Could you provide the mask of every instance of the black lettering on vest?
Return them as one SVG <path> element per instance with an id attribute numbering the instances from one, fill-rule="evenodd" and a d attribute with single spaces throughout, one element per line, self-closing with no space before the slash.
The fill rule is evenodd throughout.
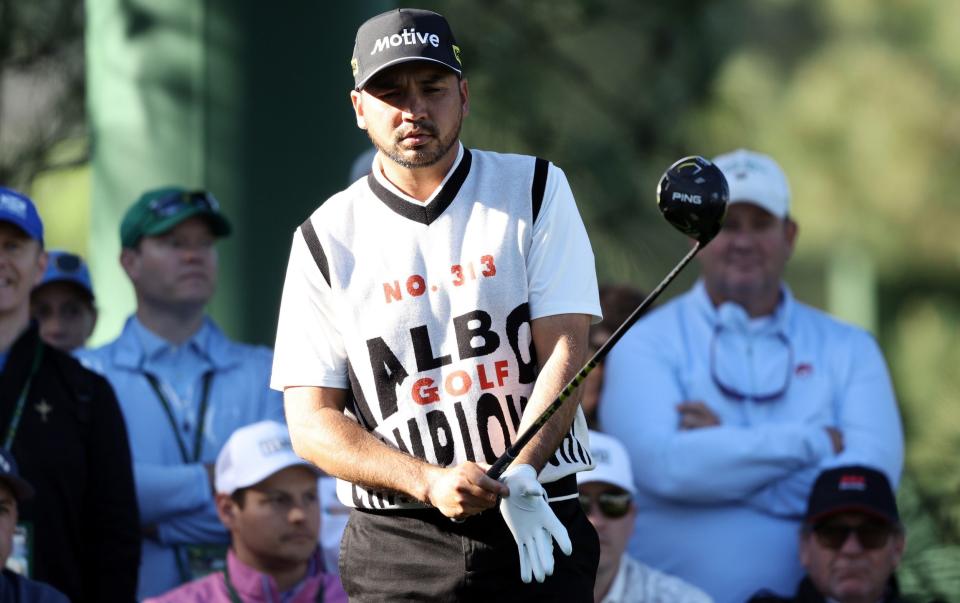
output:
<path id="1" fill-rule="evenodd" d="M 410 453 L 406 445 L 398 428 L 395 428 L 392 433 L 396 442 L 396 446 L 403 452 L 409 454 Z"/>
<path id="2" fill-rule="evenodd" d="M 422 441 L 421 435 L 415 418 L 410 418 L 407 422 L 408 430 L 410 434 L 411 448 L 415 457 L 426 460 L 425 452 Z"/>
<path id="3" fill-rule="evenodd" d="M 361 497 L 362 490 L 355 484 L 351 484 L 351 494 L 353 506 L 359 508 L 367 508 L 368 506 L 365 501 Z"/>
<path id="4" fill-rule="evenodd" d="M 367 340 L 367 345 L 383 421 L 397 412 L 397 389 L 408 375 L 406 370 L 381 337 L 377 337 Z"/>
<path id="5" fill-rule="evenodd" d="M 448 420 L 443 412 L 439 410 L 434 410 L 427 413 L 426 417 L 429 430 L 438 464 L 443 467 L 447 467 L 453 462 L 455 450 L 455 445 L 452 436 L 451 428 Z"/>
<path id="6" fill-rule="evenodd" d="M 384 509 L 395 505 L 394 497 L 390 493 L 382 491 L 372 491 L 369 492 L 372 504 L 376 508 Z"/>
<path id="7" fill-rule="evenodd" d="M 576 446 L 577 451 L 577 456 L 582 463 L 587 464 L 591 464 L 591 459 L 589 453 L 581 443 L 578 438 L 574 438 Z"/>
<path id="8" fill-rule="evenodd" d="M 513 395 L 509 394 L 506 397 L 506 404 L 514 429 L 519 428 L 520 420 L 520 414 L 514 399 Z M 526 405 L 526 398 L 521 395 L 521 407 Z"/>
<path id="9" fill-rule="evenodd" d="M 475 310 L 453 318 L 453 322 L 457 341 L 460 358 L 467 359 L 486 355 L 491 353 L 499 347 L 500 341 L 499 335 L 491 329 L 492 321 L 490 314 L 481 310 Z M 479 347 L 473 347 L 474 338 L 479 338 L 483 340 Z M 471 329 L 469 325 L 470 321 L 478 321 L 479 325 L 475 328 Z"/>
<path id="10" fill-rule="evenodd" d="M 417 366 L 417 370 L 420 372 L 438 368 L 450 364 L 452 360 L 450 355 L 434 358 L 428 331 L 427 325 L 415 327 L 410 329 L 411 339 L 414 349 Z"/>
<path id="11" fill-rule="evenodd" d="M 464 445 L 465 454 L 468 461 L 475 462 L 475 457 L 472 442 L 472 438 L 466 418 L 464 410 L 461 402 L 455 402 L 454 408 L 461 433 L 461 437 Z"/>
<path id="12" fill-rule="evenodd" d="M 576 462 L 576 452 L 575 448 L 576 444 L 576 440 L 572 433 L 568 433 L 565 438 L 565 442 L 567 446 L 567 456 L 570 460 L 570 462 Z"/>
<path id="13" fill-rule="evenodd" d="M 350 384 L 350 389 L 347 394 L 347 407 L 353 414 L 357 418 L 359 423 L 369 431 L 373 431 L 378 424 L 370 409 L 364 394 L 360 383 L 350 362 L 347 362 L 348 377 Z"/>
<path id="14" fill-rule="evenodd" d="M 567 434 L 560 443 L 556 452 L 558 453 L 565 463 L 570 463 L 571 461 L 565 449 L 568 442 L 569 434 Z"/>
<path id="15" fill-rule="evenodd" d="M 484 456 L 486 462 L 492 464 L 497 459 L 498 455 L 492 448 L 490 435 L 488 431 L 491 417 L 499 423 L 506 448 L 511 445 L 510 433 L 500 404 L 496 396 L 490 393 L 483 393 L 477 403 L 477 420 L 481 445 Z"/>
<path id="16" fill-rule="evenodd" d="M 519 382 L 523 384 L 533 383 L 536 379 L 537 367 L 536 353 L 533 345 L 532 336 L 528 352 L 530 362 L 525 362 L 519 346 L 519 332 L 523 324 L 530 322 L 529 307 L 526 302 L 516 307 L 506 318 L 506 327 L 509 344 L 515 355 L 519 369 L 518 376 Z"/>

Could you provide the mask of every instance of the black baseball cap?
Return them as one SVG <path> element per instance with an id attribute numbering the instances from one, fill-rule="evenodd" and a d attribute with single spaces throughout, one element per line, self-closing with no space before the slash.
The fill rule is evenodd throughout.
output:
<path id="1" fill-rule="evenodd" d="M 410 61 L 428 61 L 441 64 L 461 76 L 462 70 L 460 51 L 448 22 L 442 15 L 428 10 L 401 8 L 379 14 L 363 23 L 358 29 L 351 64 L 357 90 L 361 90 L 375 74 L 391 66 Z"/>
<path id="2" fill-rule="evenodd" d="M 809 496 L 805 523 L 809 525 L 817 523 L 826 517 L 845 512 L 861 512 L 893 524 L 899 524 L 899 516 L 894 493 L 888 480 L 884 473 L 873 468 L 858 465 L 839 467 L 827 470 L 821 473 L 816 480 Z"/>

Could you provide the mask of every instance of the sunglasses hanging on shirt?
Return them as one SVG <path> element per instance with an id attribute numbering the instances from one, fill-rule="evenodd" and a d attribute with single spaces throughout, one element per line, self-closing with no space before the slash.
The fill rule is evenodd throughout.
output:
<path id="1" fill-rule="evenodd" d="M 770 350 L 784 355 L 782 380 L 777 381 L 778 385 L 773 389 L 762 391 L 745 391 L 732 385 L 727 381 L 721 378 L 717 358 L 717 343 L 724 329 L 723 325 L 716 325 L 710 347 L 710 366 L 711 378 L 715 386 L 725 397 L 738 402 L 751 401 L 761 403 L 777 401 L 785 396 L 790 386 L 794 363 L 793 348 L 788 338 L 781 332 L 772 333 L 773 339 L 778 342 L 778 350 Z M 771 353 L 770 358 L 777 354 Z"/>

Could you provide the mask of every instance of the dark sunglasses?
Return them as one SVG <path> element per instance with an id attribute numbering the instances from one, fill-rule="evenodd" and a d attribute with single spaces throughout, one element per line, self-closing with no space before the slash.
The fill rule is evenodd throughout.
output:
<path id="1" fill-rule="evenodd" d="M 874 522 L 867 522 L 856 526 L 842 523 L 827 523 L 814 526 L 812 530 L 815 537 L 822 546 L 832 550 L 840 550 L 844 545 L 852 532 L 855 536 L 864 549 L 879 549 L 886 545 L 893 532 L 891 525 Z"/>
<path id="2" fill-rule="evenodd" d="M 82 261 L 80 257 L 71 253 L 62 253 L 54 257 L 54 266 L 59 272 L 69 274 L 79 271 L 82 265 Z"/>
<path id="3" fill-rule="evenodd" d="M 579 500 L 584 513 L 589 516 L 593 506 L 593 501 L 596 500 L 597 506 L 604 517 L 611 519 L 617 519 L 626 515 L 629 511 L 632 500 L 632 496 L 628 493 L 618 493 L 604 492 L 595 497 L 595 498 L 585 494 L 579 494 Z"/>
<path id="4" fill-rule="evenodd" d="M 794 364 L 793 348 L 788 338 L 781 332 L 776 333 L 775 336 L 785 348 L 787 355 L 787 360 L 785 364 L 785 375 L 781 386 L 773 391 L 761 393 L 749 393 L 743 392 L 722 381 L 717 372 L 716 351 L 718 337 L 723 329 L 722 325 L 716 325 L 710 347 L 710 364 L 711 378 L 714 384 L 721 393 L 728 398 L 740 402 L 749 400 L 759 403 L 776 401 L 784 396 L 789 388 Z"/>
<path id="5" fill-rule="evenodd" d="M 192 192 L 179 192 L 154 199 L 148 206 L 149 210 L 158 218 L 165 218 L 174 215 L 187 208 L 199 208 L 206 211 L 217 213 L 220 207 L 218 202 L 212 194 L 204 191 L 196 191 Z"/>

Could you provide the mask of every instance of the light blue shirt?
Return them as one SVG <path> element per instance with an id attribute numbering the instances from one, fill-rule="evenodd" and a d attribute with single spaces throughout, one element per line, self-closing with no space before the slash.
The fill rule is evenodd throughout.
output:
<path id="1" fill-rule="evenodd" d="M 181 578 L 177 563 L 178 545 L 200 543 L 227 543 L 227 533 L 217 517 L 204 463 L 213 463 L 226 440 L 237 427 L 268 419 L 284 422 L 282 395 L 268 387 L 273 355 L 267 348 L 231 342 L 208 317 L 194 337 L 181 345 L 173 345 L 146 329 L 134 316 L 129 317 L 118 339 L 96 350 L 80 350 L 75 354 L 87 367 L 105 376 L 114 388 L 124 415 L 129 435 L 142 525 L 157 525 L 158 540 L 144 539 L 139 581 L 139 598 L 158 595 L 179 585 Z M 208 370 L 212 372 L 199 461 L 184 463 L 173 429 L 159 399 L 145 375 L 154 374 L 171 408 L 180 438 L 191 455 L 197 431 L 203 380 Z"/>
<path id="2" fill-rule="evenodd" d="M 629 550 L 639 560 L 700 587 L 720 603 L 741 603 L 760 588 L 792 594 L 803 574 L 798 557 L 798 531 L 810 488 L 817 474 L 826 467 L 858 463 L 880 468 L 896 486 L 904 463 L 902 427 L 887 368 L 878 345 L 869 334 L 796 301 L 786 286 L 782 288 L 782 301 L 773 316 L 752 320 L 741 307 L 728 302 L 715 309 L 700 281 L 691 290 L 639 321 L 611 352 L 605 363 L 604 386 L 599 407 L 600 428 L 621 439 L 630 451 L 637 488 L 639 512 Z M 679 431 L 677 403 L 702 400 L 719 416 L 721 426 Z M 736 393 L 763 395 L 783 391 L 783 396 L 771 401 L 733 400 L 720 386 Z M 842 431 L 846 450 L 835 456 L 826 427 L 833 426 Z"/>

